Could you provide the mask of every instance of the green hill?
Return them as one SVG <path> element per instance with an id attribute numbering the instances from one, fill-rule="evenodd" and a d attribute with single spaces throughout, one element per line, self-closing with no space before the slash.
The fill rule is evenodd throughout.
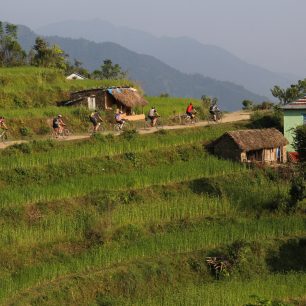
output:
<path id="1" fill-rule="evenodd" d="M 110 135 L 77 142 L 36 142 L 18 145 L 2 151 L 0 158 L 0 221 L 1 225 L 0 244 L 0 303 L 4 305 L 208 305 L 244 305 L 252 301 L 251 295 L 255 294 L 267 299 L 284 301 L 299 300 L 301 306 L 305 298 L 306 271 L 305 258 L 305 215 L 302 207 L 289 215 L 282 208 L 287 199 L 290 182 L 286 176 L 272 169 L 252 169 L 230 161 L 218 159 L 204 150 L 203 146 L 229 130 L 246 127 L 242 125 L 221 124 L 213 127 L 156 133 L 151 135 L 123 134 L 117 137 Z M 206 260 L 208 256 L 219 257 L 226 265 L 220 270 L 208 266 Z"/>
<path id="2" fill-rule="evenodd" d="M 228 111 L 236 110 L 241 108 L 241 102 L 245 99 L 249 99 L 260 103 L 268 98 L 254 93 L 237 84 L 230 82 L 221 81 L 198 74 L 191 74 L 183 73 L 152 56 L 136 53 L 115 43 L 107 42 L 101 43 L 97 43 L 84 39 L 74 39 L 55 36 L 44 37 L 50 44 L 57 44 L 69 55 L 71 59 L 78 59 L 85 65 L 83 66 L 91 71 L 99 68 L 105 59 L 111 59 L 113 63 L 119 64 L 124 70 L 128 72 L 130 78 L 138 82 L 142 87 L 147 95 L 156 96 L 166 92 L 172 96 L 200 98 L 203 95 L 218 97 L 222 108 Z M 28 28 L 23 26 L 19 26 L 19 40 L 23 47 L 28 51 L 33 45 L 37 35 Z"/>
<path id="3" fill-rule="evenodd" d="M 118 81 L 110 80 L 97 81 L 93 80 L 74 80 L 72 81 L 66 80 L 62 72 L 52 69 L 32 67 L 18 67 L 14 68 L 0 68 L 0 107 L 5 109 L 12 108 L 19 108 L 42 107 L 56 105 L 56 102 L 69 98 L 69 92 L 90 88 L 123 85 L 134 85 L 132 81 L 122 80 Z"/>

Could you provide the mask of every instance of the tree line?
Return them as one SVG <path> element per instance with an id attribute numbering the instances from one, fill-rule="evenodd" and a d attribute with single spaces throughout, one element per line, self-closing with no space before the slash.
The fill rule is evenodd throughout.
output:
<path id="1" fill-rule="evenodd" d="M 95 79 L 118 79 L 127 78 L 127 72 L 122 71 L 122 68 L 117 64 L 113 64 L 110 59 L 105 59 L 99 68 L 90 73 L 87 69 L 85 69 L 80 61 L 75 58 L 72 64 L 68 56 L 57 44 L 49 45 L 45 39 L 41 37 L 37 37 L 34 45 L 28 53 L 23 50 L 18 40 L 18 29 L 17 25 L 0 22 L 0 67 L 12 67 L 28 65 L 33 66 L 59 69 L 65 74 L 78 73 L 83 75 L 88 78 Z"/>

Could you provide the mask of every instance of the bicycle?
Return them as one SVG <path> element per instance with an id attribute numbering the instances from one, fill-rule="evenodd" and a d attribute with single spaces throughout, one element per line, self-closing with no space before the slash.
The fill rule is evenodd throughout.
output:
<path id="1" fill-rule="evenodd" d="M 151 119 L 147 118 L 145 120 L 144 125 L 144 129 L 150 129 L 154 127 L 157 129 L 162 129 L 163 127 L 163 123 L 160 116 L 158 116 L 157 118 L 156 116 L 155 124 L 156 125 L 152 126 L 152 122 Z"/>
<path id="2" fill-rule="evenodd" d="M 0 142 L 1 140 L 4 144 L 6 142 L 8 138 L 7 131 L 6 129 L 5 129 L 1 131 L 0 136 Z"/>
<path id="3" fill-rule="evenodd" d="M 94 127 L 92 125 L 88 127 L 87 132 L 91 135 L 96 133 L 103 132 L 106 130 L 104 126 L 100 123 L 99 124 L 99 125 L 96 132 L 95 130 L 94 132 Z"/>
<path id="4" fill-rule="evenodd" d="M 193 117 L 188 116 L 190 115 L 184 114 L 182 117 L 182 124 L 188 125 L 189 124 L 195 124 L 199 122 L 199 121 L 198 117 L 194 115 Z"/>
<path id="5" fill-rule="evenodd" d="M 118 122 L 115 123 L 113 127 L 115 132 L 118 132 L 129 129 L 129 123 L 126 121 L 125 120 L 123 124 L 122 124 Z"/>
<path id="6" fill-rule="evenodd" d="M 216 121 L 213 114 L 209 114 L 207 121 L 209 125 L 210 124 L 222 123 L 223 113 L 221 111 L 217 111 L 215 115 L 216 115 Z"/>
<path id="7" fill-rule="evenodd" d="M 70 136 L 72 134 L 70 130 L 69 129 L 65 127 L 65 128 L 60 131 L 61 132 L 53 130 L 51 137 L 52 135 L 52 138 L 57 138 L 61 137 L 64 138 Z"/>

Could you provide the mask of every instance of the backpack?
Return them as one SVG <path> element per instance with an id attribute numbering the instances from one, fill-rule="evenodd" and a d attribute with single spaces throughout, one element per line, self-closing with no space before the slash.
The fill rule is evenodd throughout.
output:
<path id="1" fill-rule="evenodd" d="M 59 123 L 58 118 L 57 117 L 53 119 L 53 125 L 58 125 Z"/>

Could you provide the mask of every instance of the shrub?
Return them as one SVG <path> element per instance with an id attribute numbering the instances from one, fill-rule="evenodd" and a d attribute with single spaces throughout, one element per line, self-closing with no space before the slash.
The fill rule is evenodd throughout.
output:
<path id="1" fill-rule="evenodd" d="M 31 136 L 33 133 L 31 129 L 26 127 L 22 127 L 19 129 L 20 135 L 25 137 L 27 136 Z"/>
<path id="2" fill-rule="evenodd" d="M 138 137 L 138 133 L 137 130 L 133 129 L 131 130 L 127 130 L 123 131 L 122 135 L 121 135 L 124 139 L 129 140 L 129 141 L 134 139 Z"/>
<path id="3" fill-rule="evenodd" d="M 253 101 L 247 100 L 243 100 L 242 105 L 243 105 L 243 109 L 246 110 L 251 110 L 253 107 Z"/>

